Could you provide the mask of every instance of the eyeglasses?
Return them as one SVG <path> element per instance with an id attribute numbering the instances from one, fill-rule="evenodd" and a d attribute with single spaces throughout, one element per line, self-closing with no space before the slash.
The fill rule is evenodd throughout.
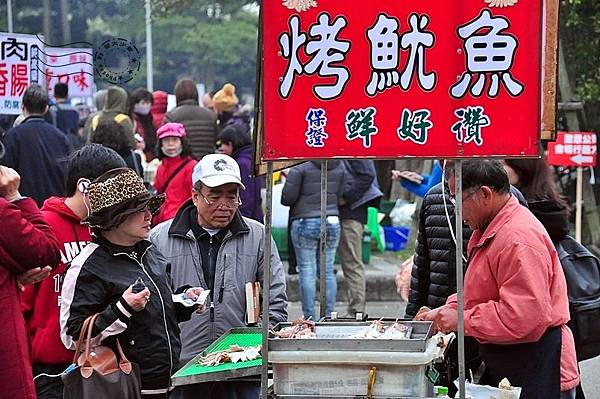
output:
<path id="1" fill-rule="evenodd" d="M 213 207 L 228 209 L 235 209 L 242 205 L 241 199 L 238 194 L 235 197 L 230 195 L 226 195 L 224 199 L 223 199 L 218 195 L 211 194 L 207 196 L 204 195 L 200 192 L 197 193 L 203 198 L 205 202 L 208 206 Z"/>
<path id="2" fill-rule="evenodd" d="M 480 186 L 476 188 L 471 190 L 467 195 L 462 197 L 462 201 L 463 203 L 467 201 L 468 199 L 472 197 L 478 192 L 481 187 L 482 186 Z M 449 196 L 451 201 L 455 206 L 456 202 L 456 193 L 449 193 Z"/>

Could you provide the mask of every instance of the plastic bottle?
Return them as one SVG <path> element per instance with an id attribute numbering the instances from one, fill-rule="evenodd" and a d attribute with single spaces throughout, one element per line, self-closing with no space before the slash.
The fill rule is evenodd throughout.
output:
<path id="1" fill-rule="evenodd" d="M 449 390 L 447 387 L 441 386 L 439 386 L 437 387 L 436 398 L 449 399 L 450 399 L 449 395 L 448 394 Z"/>

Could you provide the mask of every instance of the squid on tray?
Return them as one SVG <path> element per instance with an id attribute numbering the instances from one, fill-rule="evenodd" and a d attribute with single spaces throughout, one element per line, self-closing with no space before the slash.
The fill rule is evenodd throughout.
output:
<path id="1" fill-rule="evenodd" d="M 381 319 L 373 322 L 367 327 L 350 337 L 354 339 L 408 339 L 409 327 L 396 321 L 390 326 L 386 328 Z"/>
<path id="2" fill-rule="evenodd" d="M 273 336 L 277 338 L 298 339 L 309 339 L 316 338 L 315 328 L 315 324 L 312 320 L 308 319 L 301 318 L 293 321 L 291 326 L 285 327 L 278 331 L 270 330 L 270 332 Z"/>
<path id="3" fill-rule="evenodd" d="M 242 361 L 247 361 L 256 359 L 261 357 L 261 345 L 244 348 L 237 345 L 232 345 L 226 350 L 212 353 L 200 358 L 199 363 L 203 366 L 214 366 L 226 363 L 236 363 Z"/>

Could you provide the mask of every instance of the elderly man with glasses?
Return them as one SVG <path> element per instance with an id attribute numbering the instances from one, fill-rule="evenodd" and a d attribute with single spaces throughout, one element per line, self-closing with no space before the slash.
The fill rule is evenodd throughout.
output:
<path id="1" fill-rule="evenodd" d="M 211 290 L 209 311 L 192 317 L 190 321 L 181 324 L 182 350 L 180 360 L 181 367 L 231 328 L 246 326 L 246 304 L 245 287 L 247 283 L 262 282 L 266 261 L 264 257 L 264 226 L 260 223 L 242 216 L 238 210 L 240 203 L 239 190 L 245 188 L 241 180 L 239 167 L 234 159 L 224 154 L 210 154 L 203 157 L 194 169 L 192 179 L 192 198 L 179 209 L 174 219 L 160 224 L 153 229 L 150 239 L 169 260 L 172 266 L 172 277 L 175 283 L 182 281 Z M 228 381 L 217 383 L 208 383 L 187 386 L 174 390 L 172 398 L 196 398 L 200 393 L 203 398 L 258 398 L 260 393 L 260 382 L 242 381 Z M 269 323 L 274 324 L 287 320 L 287 298 L 285 292 L 285 278 L 283 268 L 276 247 L 272 243 Z"/>
<path id="2" fill-rule="evenodd" d="M 569 319 L 567 288 L 563 271 L 553 243 L 545 229 L 536 218 L 511 195 L 508 177 L 498 160 L 466 160 L 462 165 L 463 179 L 462 192 L 456 192 L 454 176 L 449 179 L 450 192 L 461 196 L 464 220 L 473 231 L 468 244 L 469 265 L 464 278 L 464 321 L 465 335 L 475 338 L 480 344 L 479 353 L 486 366 L 486 382 L 495 386 L 505 377 L 515 386 L 522 387 L 521 397 L 529 399 L 567 399 L 575 397 L 575 388 L 579 381 L 573 336 L 566 324 Z M 457 298 L 453 294 L 442 307 L 417 315 L 417 319 L 433 321 L 436 329 L 446 332 L 457 330 Z"/>

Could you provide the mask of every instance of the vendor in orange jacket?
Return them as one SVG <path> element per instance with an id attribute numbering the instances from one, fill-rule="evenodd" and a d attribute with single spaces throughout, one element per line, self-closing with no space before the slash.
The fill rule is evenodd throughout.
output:
<path id="1" fill-rule="evenodd" d="M 545 229 L 536 218 L 511 195 L 508 178 L 498 160 L 468 160 L 463 162 L 463 183 L 462 194 L 463 218 L 473 231 L 468 245 L 469 263 L 464 282 L 464 317 L 465 335 L 473 337 L 480 343 L 480 354 L 486 366 L 486 373 L 490 384 L 496 385 L 506 376 L 512 385 L 522 387 L 521 399 L 551 399 L 574 398 L 574 389 L 579 383 L 579 378 L 573 336 L 567 325 L 569 314 L 566 281 L 556 251 Z M 436 329 L 444 332 L 457 331 L 457 302 L 456 294 L 448 298 L 446 305 L 418 315 L 416 319 L 433 321 Z M 454 176 L 448 176 L 451 197 L 455 191 Z"/>

